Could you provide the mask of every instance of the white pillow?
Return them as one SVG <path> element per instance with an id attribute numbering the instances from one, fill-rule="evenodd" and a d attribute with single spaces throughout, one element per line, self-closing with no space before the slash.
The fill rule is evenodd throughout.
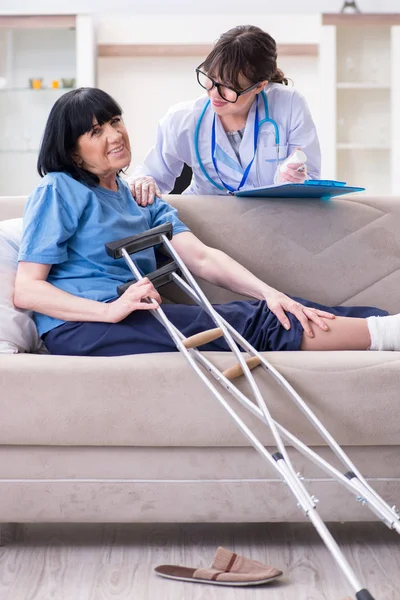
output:
<path id="1" fill-rule="evenodd" d="M 0 354 L 24 352 L 36 352 L 41 349 L 42 343 L 33 320 L 31 311 L 17 309 L 13 303 L 13 297 L 19 247 L 22 235 L 22 218 L 17 218 L 0 222 Z"/>

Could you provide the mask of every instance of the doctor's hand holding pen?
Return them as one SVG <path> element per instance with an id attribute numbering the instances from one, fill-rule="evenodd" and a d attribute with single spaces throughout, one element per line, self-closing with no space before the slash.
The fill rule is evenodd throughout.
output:
<path id="1" fill-rule="evenodd" d="M 274 180 L 274 184 L 289 183 L 302 183 L 309 178 L 307 174 L 307 168 L 306 166 L 307 156 L 298 146 L 287 159 L 285 159 L 277 169 Z"/>

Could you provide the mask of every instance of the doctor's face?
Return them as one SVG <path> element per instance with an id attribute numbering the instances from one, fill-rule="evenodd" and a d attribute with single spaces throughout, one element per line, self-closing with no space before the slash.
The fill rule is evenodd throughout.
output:
<path id="1" fill-rule="evenodd" d="M 207 89 L 207 93 L 210 99 L 211 105 L 214 111 L 217 115 L 222 117 L 226 116 L 237 115 L 247 116 L 257 94 L 261 92 L 264 88 L 267 82 L 261 82 L 256 85 L 240 74 L 239 77 L 240 89 L 234 90 L 239 93 L 249 88 L 253 88 L 237 97 L 236 102 L 230 102 L 224 98 L 235 99 L 235 94 L 231 92 L 232 87 L 221 82 L 216 76 L 212 78 L 215 82 L 225 86 L 221 89 L 214 85 L 211 89 Z"/>
<path id="2" fill-rule="evenodd" d="M 117 173 L 129 165 L 131 158 L 131 153 L 129 136 L 121 116 L 115 116 L 111 120 L 100 125 L 94 117 L 92 129 L 79 137 L 76 146 L 73 156 L 78 166 L 98 176 L 100 179 Z"/>

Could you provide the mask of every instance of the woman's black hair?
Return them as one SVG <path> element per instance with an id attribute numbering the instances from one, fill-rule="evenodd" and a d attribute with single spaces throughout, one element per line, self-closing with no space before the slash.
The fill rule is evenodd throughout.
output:
<path id="1" fill-rule="evenodd" d="M 116 101 L 108 94 L 102 90 L 96 88 L 82 87 L 66 93 L 59 98 L 51 109 L 45 128 L 42 140 L 37 163 L 37 170 L 41 177 L 51 172 L 65 172 L 69 174 L 75 179 L 91 186 L 99 184 L 99 178 L 94 174 L 78 166 L 71 156 L 74 152 L 78 138 L 82 135 L 92 130 L 94 117 L 101 126 L 116 116 L 122 116 L 122 110 Z"/>
<path id="2" fill-rule="evenodd" d="M 277 49 L 275 40 L 267 33 L 258 27 L 249 25 L 235 27 L 222 34 L 200 68 L 213 78 L 217 78 L 221 82 L 237 90 L 242 89 L 239 80 L 240 73 L 253 84 L 264 81 L 288 85 L 288 80 L 277 66 Z"/>

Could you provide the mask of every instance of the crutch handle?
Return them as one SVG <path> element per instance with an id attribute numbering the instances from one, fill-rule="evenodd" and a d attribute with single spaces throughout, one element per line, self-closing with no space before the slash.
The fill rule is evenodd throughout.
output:
<path id="1" fill-rule="evenodd" d="M 244 374 L 240 363 L 236 363 L 236 364 L 222 372 L 227 379 L 232 380 L 239 377 Z M 253 369 L 261 363 L 261 360 L 257 356 L 253 356 L 246 359 L 245 361 L 251 371 Z"/>
<path id="2" fill-rule="evenodd" d="M 173 281 L 174 280 L 173 275 L 175 273 L 180 274 L 180 270 L 174 261 L 172 261 L 156 270 L 146 275 L 146 276 L 153 284 L 156 289 Z M 137 283 L 137 280 L 135 280 L 119 285 L 117 288 L 118 295 L 121 296 L 132 284 Z"/>
<path id="3" fill-rule="evenodd" d="M 373 596 L 370 593 L 367 589 L 361 589 L 356 595 L 357 600 L 374 600 Z"/>
<path id="4" fill-rule="evenodd" d="M 222 332 L 221 328 L 216 328 L 201 332 L 183 340 L 183 345 L 187 348 L 191 348 L 204 345 L 219 338 L 223 336 L 223 332 Z"/>
<path id="5" fill-rule="evenodd" d="M 122 249 L 124 248 L 128 254 L 131 254 L 163 243 L 163 236 L 167 236 L 168 239 L 172 239 L 173 235 L 173 228 L 172 223 L 168 222 L 157 227 L 148 230 L 139 234 L 135 235 L 105 244 L 106 251 L 108 255 L 115 259 L 122 258 Z"/>

